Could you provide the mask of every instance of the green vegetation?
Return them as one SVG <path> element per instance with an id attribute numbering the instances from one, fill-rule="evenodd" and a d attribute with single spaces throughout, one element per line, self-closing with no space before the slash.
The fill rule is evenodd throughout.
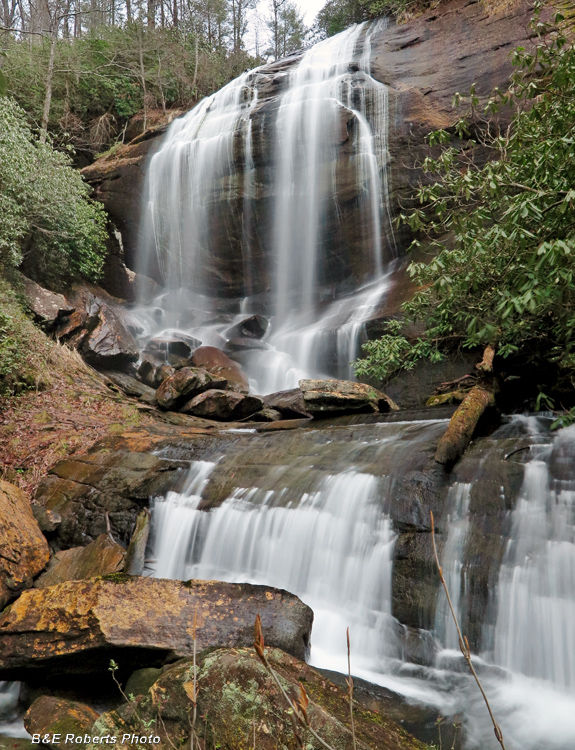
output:
<path id="1" fill-rule="evenodd" d="M 50 364 L 54 359 L 56 344 L 48 339 L 32 322 L 25 314 L 14 291 L 10 287 L 6 281 L 0 278 L 0 398 L 31 388 L 44 388 L 50 384 Z"/>
<path id="2" fill-rule="evenodd" d="M 90 201 L 87 187 L 80 176 L 71 166 L 69 157 L 54 150 L 49 143 L 43 143 L 35 138 L 27 124 L 25 112 L 10 98 L 0 97 L 0 216 L 0 266 L 17 267 L 24 261 L 29 274 L 52 283 L 67 281 L 80 276 L 97 279 L 101 271 L 105 249 L 105 215 L 101 206 Z"/>
<path id="3" fill-rule="evenodd" d="M 418 188 L 421 207 L 401 217 L 418 235 L 412 247 L 434 253 L 429 263 L 412 262 L 407 272 L 419 288 L 412 300 L 403 306 L 403 320 L 391 322 L 385 336 L 364 346 L 367 357 L 355 363 L 357 375 L 383 379 L 400 369 L 411 369 L 421 357 L 436 361 L 458 348 L 496 347 L 497 355 L 534 366 L 549 365 L 566 375 L 575 369 L 575 48 L 566 35 L 542 24 L 536 15 L 533 25 L 539 38 L 531 52 L 519 47 L 512 58 L 516 69 L 508 92 L 494 91 L 486 106 L 483 118 L 478 115 L 479 100 L 473 90 L 468 98 L 456 96 L 456 102 L 468 101 L 471 114 L 459 120 L 451 132 L 439 131 L 430 136 L 430 145 L 441 147 L 438 157 L 429 156 L 422 167 L 431 180 Z M 499 131 L 495 115 L 502 106 L 514 108 L 511 128 Z M 424 335 L 408 334 L 425 326 Z M 560 24 L 563 16 L 557 15 L 555 23 Z"/>
<path id="4" fill-rule="evenodd" d="M 410 10 L 422 10 L 430 4 L 425 0 L 328 0 L 318 14 L 316 22 L 317 29 L 322 36 L 332 36 L 344 30 L 350 25 L 385 15 L 399 15 Z"/>

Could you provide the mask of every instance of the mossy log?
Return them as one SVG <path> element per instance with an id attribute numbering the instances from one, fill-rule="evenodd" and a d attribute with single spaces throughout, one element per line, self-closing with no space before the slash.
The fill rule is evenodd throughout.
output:
<path id="1" fill-rule="evenodd" d="M 435 461 L 446 466 L 453 465 L 463 454 L 470 442 L 479 420 L 487 408 L 494 405 L 495 401 L 493 389 L 483 385 L 477 385 L 470 390 L 452 417 L 446 431 L 440 440 L 435 455 Z"/>
<path id="2" fill-rule="evenodd" d="M 145 562 L 145 553 L 150 530 L 151 517 L 149 509 L 144 509 L 137 517 L 135 529 L 131 538 L 126 554 L 124 566 L 124 573 L 131 575 L 142 575 L 144 570 Z"/>

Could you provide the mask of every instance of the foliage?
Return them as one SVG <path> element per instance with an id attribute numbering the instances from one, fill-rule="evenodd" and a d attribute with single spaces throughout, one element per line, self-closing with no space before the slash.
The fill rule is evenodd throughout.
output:
<path id="1" fill-rule="evenodd" d="M 105 249 L 105 215 L 101 206 L 89 200 L 87 187 L 78 173 L 71 167 L 69 157 L 54 150 L 51 145 L 37 141 L 28 127 L 25 114 L 12 99 L 4 97 L 0 99 L 0 230 L 0 266 L 17 267 L 25 260 L 27 269 L 44 280 L 56 282 L 82 276 L 96 280 L 101 271 Z"/>
<path id="2" fill-rule="evenodd" d="M 4 397 L 34 387 L 44 387 L 50 383 L 47 364 L 54 346 L 33 324 L 27 317 L 19 303 L 17 296 L 4 279 L 0 279 L 0 396 Z"/>
<path id="3" fill-rule="evenodd" d="M 431 135 L 430 144 L 441 148 L 438 158 L 429 155 L 422 167 L 431 180 L 418 188 L 421 207 L 399 218 L 421 235 L 412 246 L 422 249 L 421 234 L 426 235 L 434 255 L 429 263 L 411 262 L 407 272 L 419 288 L 412 300 L 403 306 L 404 322 L 394 322 L 386 336 L 366 346 L 367 357 L 357 363 L 357 374 L 384 377 L 401 368 L 410 369 L 419 358 L 439 359 L 456 346 L 471 348 L 493 345 L 501 357 L 515 355 L 531 362 L 551 362 L 570 371 L 575 365 L 575 48 L 564 34 L 542 23 L 536 14 L 533 24 L 538 37 L 531 52 L 519 47 L 512 56 L 516 70 L 508 92 L 495 91 L 485 105 L 486 121 L 478 116 L 479 99 L 474 89 L 469 96 L 470 116 L 459 119 L 452 132 L 440 131 Z M 495 115 L 501 107 L 513 108 L 512 127 L 499 131 Z M 414 337 L 406 334 L 410 325 L 425 323 L 425 335 Z M 465 99 L 456 94 L 456 103 Z"/>
<path id="4" fill-rule="evenodd" d="M 328 0 L 318 14 L 316 20 L 316 27 L 321 36 L 328 37 L 339 33 L 351 25 L 384 15 L 398 15 L 412 8 L 423 9 L 428 5 L 427 0 Z"/>

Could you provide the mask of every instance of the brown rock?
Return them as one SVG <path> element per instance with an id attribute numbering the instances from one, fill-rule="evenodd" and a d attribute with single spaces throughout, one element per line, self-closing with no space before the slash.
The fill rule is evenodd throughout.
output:
<path id="1" fill-rule="evenodd" d="M 33 503 L 31 506 L 33 514 L 39 526 L 40 530 L 44 533 L 49 533 L 56 530 L 62 520 L 61 516 L 56 512 L 52 511 L 37 503 Z"/>
<path id="2" fill-rule="evenodd" d="M 28 497 L 22 490 L 0 479 L 0 609 L 17 596 L 20 591 L 31 586 L 34 578 L 41 572 L 48 562 L 50 556 L 49 547 L 34 517 Z"/>
<path id="3" fill-rule="evenodd" d="M 295 389 L 278 392 L 264 396 L 264 402 L 266 406 L 278 411 L 282 414 L 284 418 L 294 418 L 311 417 L 305 406 L 303 395 L 301 389 Z"/>
<path id="4" fill-rule="evenodd" d="M 212 374 L 226 379 L 230 390 L 245 393 L 249 393 L 249 384 L 247 378 L 238 364 L 224 353 L 221 349 L 209 346 L 202 346 L 195 350 L 192 356 L 192 365 L 203 368 Z"/>
<path id="5" fill-rule="evenodd" d="M 365 384 L 342 380 L 301 380 L 299 384 L 301 389 L 306 410 L 313 415 L 360 413 L 371 413 L 380 411 L 387 411 L 398 408 L 386 395 L 371 386 Z"/>
<path id="6" fill-rule="evenodd" d="M 262 586 L 196 581 L 187 582 L 126 576 L 120 573 L 109 577 L 63 583 L 57 586 L 25 592 L 0 618 L 0 679 L 26 679 L 33 674 L 99 673 L 112 657 L 126 670 L 159 665 L 167 658 L 191 656 L 193 649 L 191 627 L 197 610 L 197 652 L 209 647 L 240 647 L 253 643 L 253 624 L 259 612 L 269 644 L 303 659 L 308 651 L 313 612 L 296 597 L 284 591 Z"/>
<path id="7" fill-rule="evenodd" d="M 61 341 L 68 341 L 70 337 L 82 330 L 86 324 L 88 317 L 86 310 L 74 310 L 74 311 L 59 318 L 54 329 L 54 334 L 57 339 Z"/>
<path id="8" fill-rule="evenodd" d="M 91 729 L 95 722 L 99 718 L 99 714 L 91 708 L 75 701 L 44 695 L 34 701 L 24 716 L 24 725 L 29 734 L 49 735 L 60 734 L 60 742 L 48 743 L 52 748 L 59 748 L 64 742 L 67 734 L 79 736 L 91 735 Z M 74 747 L 85 747 L 87 743 L 74 743 Z"/>
<path id="9" fill-rule="evenodd" d="M 248 396 L 234 392 L 212 389 L 197 396 L 184 405 L 180 411 L 209 419 L 213 419 L 221 421 L 235 421 L 244 419 L 261 410 L 264 404 L 262 399 L 254 396 Z"/>
<path id="10" fill-rule="evenodd" d="M 139 349 L 132 335 L 125 326 L 119 315 L 108 305 L 102 302 L 97 312 L 97 321 L 89 336 L 82 343 L 81 352 L 89 363 L 104 369 L 122 369 L 137 361 L 139 354 Z"/>
<path id="11" fill-rule="evenodd" d="M 50 562 L 46 570 L 35 582 L 35 588 L 42 589 L 68 581 L 81 580 L 113 573 L 122 569 L 126 551 L 106 534 L 102 534 L 97 539 L 86 546 L 73 548 L 57 552 Z"/>
<path id="12" fill-rule="evenodd" d="M 251 416 L 251 421 L 259 422 L 270 423 L 281 421 L 283 417 L 281 413 L 277 410 L 269 407 L 265 407 L 259 411 Z"/>
<path id="13" fill-rule="evenodd" d="M 201 346 L 201 341 L 193 337 L 175 330 L 166 330 L 161 334 L 150 339 L 146 344 L 144 352 L 158 358 L 162 361 L 174 364 L 170 361 L 170 357 L 174 356 L 179 359 L 189 359 L 193 351 Z"/>
<path id="14" fill-rule="evenodd" d="M 204 369 L 186 367 L 179 370 L 162 382 L 156 393 L 156 399 L 159 406 L 165 409 L 170 409 L 174 410 L 197 395 L 205 391 L 216 388 L 226 388 L 227 380 L 221 377 L 212 375 Z"/>

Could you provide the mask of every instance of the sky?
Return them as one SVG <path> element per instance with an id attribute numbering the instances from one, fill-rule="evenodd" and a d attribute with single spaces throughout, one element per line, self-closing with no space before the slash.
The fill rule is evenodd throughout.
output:
<path id="1" fill-rule="evenodd" d="M 317 14 L 324 4 L 326 0 L 296 0 L 296 3 L 300 8 L 305 17 L 306 25 L 311 25 Z"/>

